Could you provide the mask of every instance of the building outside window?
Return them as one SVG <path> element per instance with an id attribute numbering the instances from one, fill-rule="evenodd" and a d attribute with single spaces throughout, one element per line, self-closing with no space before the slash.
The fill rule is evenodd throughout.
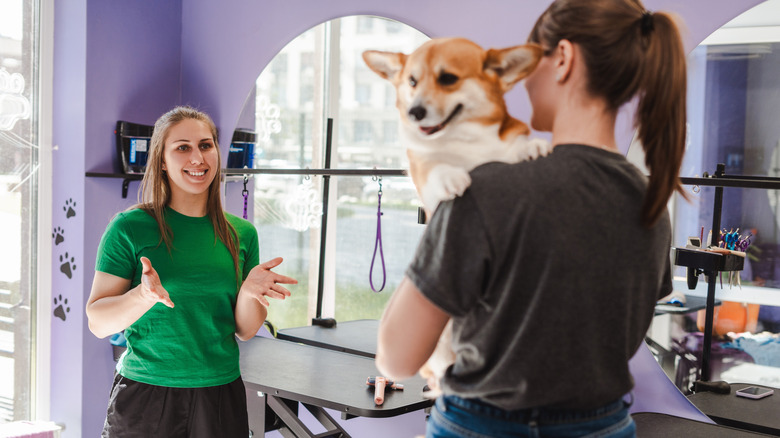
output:
<path id="1" fill-rule="evenodd" d="M 386 144 L 397 144 L 399 140 L 399 122 L 390 120 L 384 120 L 382 129 L 383 141 Z"/>

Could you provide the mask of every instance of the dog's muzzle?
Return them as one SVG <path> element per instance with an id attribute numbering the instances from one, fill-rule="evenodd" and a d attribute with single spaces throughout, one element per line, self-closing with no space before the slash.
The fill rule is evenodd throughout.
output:
<path id="1" fill-rule="evenodd" d="M 426 135 L 431 135 L 442 130 L 449 122 L 453 120 L 456 115 L 462 110 L 463 106 L 462 104 L 458 104 L 454 110 L 451 113 L 444 121 L 437 125 L 429 127 L 420 126 L 420 130 Z M 409 115 L 417 121 L 422 120 L 426 116 L 427 112 L 424 107 L 420 106 L 415 106 L 409 110 Z"/>

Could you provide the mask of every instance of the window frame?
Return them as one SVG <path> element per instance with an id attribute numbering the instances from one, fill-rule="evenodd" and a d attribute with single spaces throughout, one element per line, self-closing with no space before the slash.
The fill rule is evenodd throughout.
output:
<path id="1" fill-rule="evenodd" d="M 31 304 L 34 309 L 31 331 L 33 339 L 31 364 L 35 367 L 31 373 L 32 378 L 31 397 L 32 420 L 50 420 L 51 390 L 51 322 L 50 305 L 52 298 L 51 264 L 52 256 L 52 239 L 43 238 L 52 227 L 53 203 L 52 199 L 53 185 L 52 175 L 53 159 L 52 154 L 55 147 L 52 143 L 53 137 L 53 76 L 54 54 L 54 0 L 37 0 L 38 4 L 38 52 L 39 98 L 36 103 L 39 116 L 38 132 L 39 138 L 38 173 L 38 212 L 36 252 L 37 266 L 36 285 Z"/>

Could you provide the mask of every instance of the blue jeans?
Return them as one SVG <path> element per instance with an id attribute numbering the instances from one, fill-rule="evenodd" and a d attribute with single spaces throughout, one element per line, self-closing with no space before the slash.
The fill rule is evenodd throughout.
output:
<path id="1" fill-rule="evenodd" d="M 590 411 L 579 411 L 552 409 L 526 409 L 514 411 L 507 411 L 475 399 L 465 399 L 450 395 L 438 397 L 428 420 L 426 438 L 494 438 L 527 437 L 531 438 L 558 437 L 618 438 L 635 437 L 635 425 L 628 411 L 628 404 L 620 400 Z"/>

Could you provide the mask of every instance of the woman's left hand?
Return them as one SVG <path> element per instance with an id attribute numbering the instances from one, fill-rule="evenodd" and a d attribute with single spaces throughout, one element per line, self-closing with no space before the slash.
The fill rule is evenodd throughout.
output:
<path id="1" fill-rule="evenodd" d="M 283 259 L 278 257 L 256 266 L 252 269 L 240 288 L 239 295 L 248 295 L 267 308 L 270 304 L 266 297 L 283 300 L 292 293 L 280 284 L 298 284 L 297 280 L 286 276 L 275 273 L 271 270 L 282 263 Z"/>

